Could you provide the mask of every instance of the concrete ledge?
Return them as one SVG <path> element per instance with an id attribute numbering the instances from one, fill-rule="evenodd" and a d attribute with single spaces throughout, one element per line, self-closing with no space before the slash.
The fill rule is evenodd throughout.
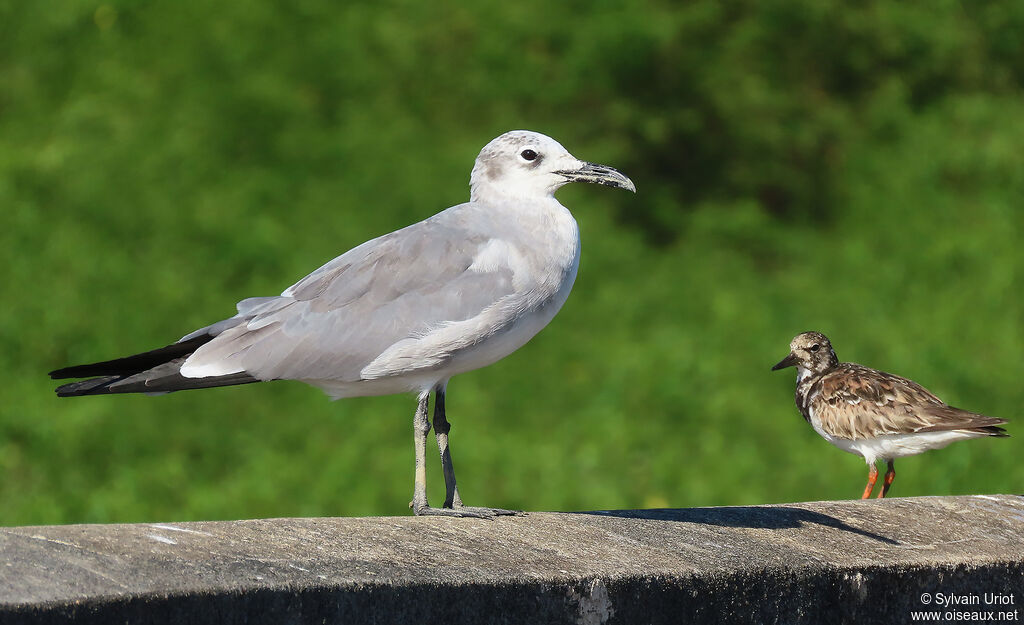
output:
<path id="1" fill-rule="evenodd" d="M 0 528 L 0 623 L 13 623 L 549 623 L 892 622 L 910 622 L 912 610 L 1014 611 L 1024 599 L 1024 497 L 1000 495 L 803 503 L 790 505 L 575 513 L 537 513 L 492 521 L 408 517 L 284 519 L 163 524 L 85 525 Z M 976 595 L 982 603 L 986 593 L 1011 598 L 1012 604 L 944 606 L 945 598 Z M 929 593 L 932 604 L 922 604 L 922 593 Z M 1024 608 L 1015 617 L 1024 622 Z"/>

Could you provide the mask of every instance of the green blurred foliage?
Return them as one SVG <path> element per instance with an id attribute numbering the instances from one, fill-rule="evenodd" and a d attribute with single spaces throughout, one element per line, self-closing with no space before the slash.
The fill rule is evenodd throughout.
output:
<path id="1" fill-rule="evenodd" d="M 793 373 L 769 373 L 795 333 L 814 328 L 830 335 L 841 357 L 915 378 L 952 404 L 1011 419 L 1020 415 L 1024 304 L 1024 213 L 1024 5 L 1002 2 L 643 2 L 334 3 L 323 0 L 202 2 L 0 2 L 0 295 L 0 524 L 179 520 L 311 515 L 404 514 L 412 490 L 412 397 L 359 398 L 330 403 L 315 389 L 288 382 L 167 395 L 57 399 L 44 372 L 62 365 L 106 359 L 166 344 L 192 329 L 229 315 L 239 298 L 276 293 L 341 251 L 468 198 L 468 172 L 479 147 L 504 130 L 527 127 L 555 136 L 579 157 L 619 167 L 637 182 L 638 195 L 576 184 L 558 194 L 579 220 L 585 250 L 574 294 L 552 325 L 519 352 L 494 366 L 456 378 L 448 390 L 453 452 L 466 502 L 536 510 L 741 504 L 856 497 L 867 473 L 861 459 L 827 446 L 800 418 L 793 404 Z M 1024 479 L 1017 439 L 971 441 L 899 462 L 895 495 L 1020 492 Z M 433 501 L 444 489 L 438 465 L 428 466 Z"/>

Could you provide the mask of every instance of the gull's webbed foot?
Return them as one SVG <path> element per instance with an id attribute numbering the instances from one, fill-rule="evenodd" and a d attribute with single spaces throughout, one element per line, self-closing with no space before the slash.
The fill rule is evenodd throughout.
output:
<path id="1" fill-rule="evenodd" d="M 435 516 L 492 519 L 498 516 L 525 516 L 525 512 L 502 509 L 470 506 L 459 506 L 450 508 L 446 507 L 439 508 L 427 506 L 417 506 L 409 504 L 416 516 Z"/>
<path id="2" fill-rule="evenodd" d="M 526 516 L 526 513 L 522 511 L 483 507 L 465 506 L 455 506 L 453 509 L 458 512 L 464 512 L 469 513 L 468 516 L 478 516 L 486 518 L 492 518 L 496 516 Z"/>

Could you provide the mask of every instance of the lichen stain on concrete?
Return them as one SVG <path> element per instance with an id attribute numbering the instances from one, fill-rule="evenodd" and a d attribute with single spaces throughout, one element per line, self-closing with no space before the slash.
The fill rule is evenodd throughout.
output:
<path id="1" fill-rule="evenodd" d="M 844 578 L 850 583 L 855 596 L 859 602 L 864 602 L 867 598 L 868 590 L 862 572 L 858 571 L 851 574 L 844 574 Z"/>
<path id="2" fill-rule="evenodd" d="M 573 590 L 569 591 L 569 599 L 578 604 L 578 616 L 575 622 L 579 625 L 603 625 L 616 613 L 611 604 L 607 588 L 601 580 L 595 579 L 591 581 L 586 595 L 582 595 Z"/>

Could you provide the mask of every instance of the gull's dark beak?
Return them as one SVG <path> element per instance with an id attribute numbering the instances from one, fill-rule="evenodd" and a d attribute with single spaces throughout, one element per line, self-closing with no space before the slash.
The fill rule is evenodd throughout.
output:
<path id="1" fill-rule="evenodd" d="M 622 173 L 610 167 L 591 163 L 583 162 L 581 168 L 574 170 L 565 170 L 554 172 L 566 178 L 570 182 L 582 182 L 595 183 L 625 189 L 635 193 L 636 189 L 634 183 Z"/>
<path id="2" fill-rule="evenodd" d="M 798 361 L 797 357 L 792 353 L 790 353 L 783 359 L 775 365 L 773 366 L 771 370 L 774 371 L 790 367 L 796 365 Z"/>

